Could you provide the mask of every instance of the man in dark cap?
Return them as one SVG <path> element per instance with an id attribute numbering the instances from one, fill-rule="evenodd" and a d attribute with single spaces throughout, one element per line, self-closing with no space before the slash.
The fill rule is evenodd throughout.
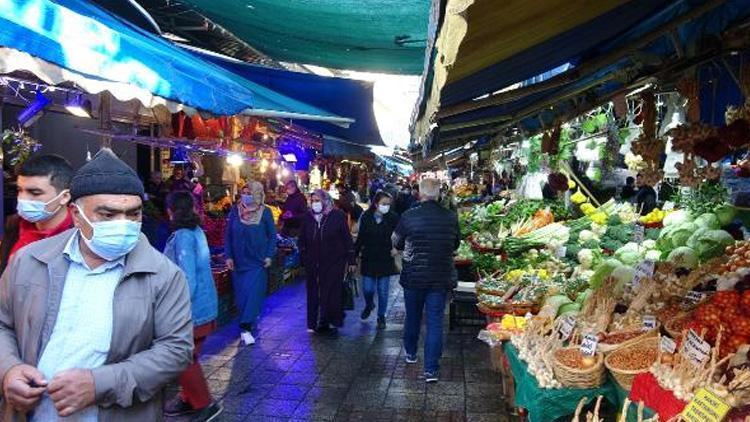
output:
<path id="1" fill-rule="evenodd" d="M 109 150 L 103 149 L 73 176 L 70 191 L 75 228 L 23 248 L 14 255 L 0 282 L 0 377 L 3 389 L 2 415 L 26 416 L 30 421 L 47 421 L 75 414 L 75 421 L 156 421 L 162 418 L 162 390 L 167 383 L 176 378 L 190 362 L 193 344 L 189 291 L 183 275 L 168 259 L 152 248 L 140 231 L 144 188 L 136 173 Z"/>

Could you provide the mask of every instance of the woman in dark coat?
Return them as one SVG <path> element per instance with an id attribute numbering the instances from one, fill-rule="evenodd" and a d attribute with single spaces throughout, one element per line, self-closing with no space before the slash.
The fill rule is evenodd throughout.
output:
<path id="1" fill-rule="evenodd" d="M 350 272 L 355 262 L 352 238 L 343 212 L 334 208 L 330 197 L 325 191 L 318 189 L 311 196 L 311 212 L 304 215 L 298 243 L 306 274 L 307 302 L 307 328 L 318 333 L 325 333 L 343 325 L 344 313 L 342 299 L 344 278 L 348 263 Z"/>
<path id="2" fill-rule="evenodd" d="M 391 276 L 398 273 L 395 262 L 391 237 L 398 224 L 399 218 L 398 214 L 390 210 L 394 199 L 388 193 L 381 191 L 375 195 L 371 208 L 366 211 L 360 219 L 357 240 L 355 244 L 355 255 L 361 258 L 361 268 L 363 288 L 366 305 L 361 315 L 362 320 L 368 319 L 374 307 L 374 296 L 376 289 L 378 293 L 378 317 L 377 322 L 379 330 L 385 328 L 385 321 Z"/>
<path id="3" fill-rule="evenodd" d="M 294 180 L 290 180 L 285 185 L 287 194 L 287 198 L 281 208 L 282 212 L 281 219 L 283 223 L 282 235 L 289 237 L 298 236 L 301 225 L 305 215 L 308 211 L 307 206 L 307 201 L 303 193 L 301 193 L 297 184 Z"/>

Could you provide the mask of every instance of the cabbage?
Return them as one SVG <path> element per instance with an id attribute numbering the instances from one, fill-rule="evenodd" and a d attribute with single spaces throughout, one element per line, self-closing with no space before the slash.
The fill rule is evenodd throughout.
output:
<path id="1" fill-rule="evenodd" d="M 667 260 L 675 265 L 676 267 L 680 268 L 695 269 L 698 265 L 698 257 L 695 251 L 689 247 L 683 246 L 684 247 L 679 247 L 674 250 L 668 255 Z"/>
<path id="2" fill-rule="evenodd" d="M 724 227 L 730 225 L 733 221 L 736 215 L 736 208 L 729 204 L 725 204 L 717 208 L 714 212 L 718 219 L 721 226 Z"/>
<path id="3" fill-rule="evenodd" d="M 545 316 L 553 318 L 557 315 L 559 310 L 562 305 L 573 302 L 565 295 L 555 295 L 553 296 L 549 296 L 545 301 L 543 306 L 538 314 L 541 316 Z"/>
<path id="4" fill-rule="evenodd" d="M 663 225 L 666 227 L 691 222 L 692 218 L 690 214 L 687 210 L 679 210 L 670 213 L 664 217 L 663 221 Z"/>
<path id="5" fill-rule="evenodd" d="M 610 258 L 600 263 L 596 270 L 589 280 L 589 284 L 591 288 L 596 289 L 600 287 L 606 277 L 610 276 L 613 271 L 618 267 L 622 266 L 622 263 L 616 259 Z"/>
<path id="6" fill-rule="evenodd" d="M 695 251 L 701 261 L 705 261 L 723 254 L 726 247 L 734 244 L 735 240 L 729 233 L 723 230 L 709 230 L 702 233 L 702 235 L 695 241 Z"/>
<path id="7" fill-rule="evenodd" d="M 656 249 L 656 241 L 651 239 L 648 239 L 643 241 L 641 246 L 645 249 L 648 250 Z"/>
<path id="8" fill-rule="evenodd" d="M 621 297 L 622 294 L 626 285 L 630 283 L 633 279 L 635 272 L 634 268 L 627 266 L 623 265 L 623 266 L 618 267 L 611 273 L 611 277 L 615 278 L 617 282 L 614 288 L 613 295 L 617 298 Z"/>
<path id="9" fill-rule="evenodd" d="M 624 245 L 618 249 L 614 252 L 614 257 L 618 260 L 627 263 L 626 261 L 630 261 L 623 258 L 623 255 L 627 255 L 628 257 L 632 257 L 632 253 L 638 255 L 640 251 L 639 245 L 633 242 L 629 242 Z"/>
<path id="10" fill-rule="evenodd" d="M 649 260 L 655 262 L 660 260 L 663 253 L 658 250 L 650 250 L 646 252 L 645 256 L 645 260 Z"/>
<path id="11" fill-rule="evenodd" d="M 624 264 L 631 266 L 635 265 L 641 261 L 641 254 L 637 252 L 630 251 L 626 251 L 615 257 Z"/>
<path id="12" fill-rule="evenodd" d="M 699 226 L 696 219 L 696 223 L 684 223 L 675 227 L 669 234 L 671 249 L 686 245 L 687 241 L 692 234 L 696 231 Z"/>
<path id="13" fill-rule="evenodd" d="M 705 227 L 699 227 L 688 239 L 685 246 L 695 249 L 697 243 L 700 238 L 705 232 L 711 230 Z"/>
<path id="14" fill-rule="evenodd" d="M 710 213 L 704 213 L 695 219 L 694 223 L 699 227 L 705 227 L 711 229 L 720 229 L 721 225 L 718 218 L 716 214 Z"/>

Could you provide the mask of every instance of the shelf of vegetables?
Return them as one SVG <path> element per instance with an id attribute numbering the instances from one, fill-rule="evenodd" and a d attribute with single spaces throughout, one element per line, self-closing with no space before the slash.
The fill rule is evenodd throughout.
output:
<path id="1" fill-rule="evenodd" d="M 493 345 L 510 340 L 503 348 L 517 360 L 512 377 L 533 377 L 535 383 L 516 382 L 516 397 L 525 397 L 524 407 L 537 409 L 545 394 L 518 391 L 523 384 L 539 390 L 580 390 L 580 385 L 599 392 L 619 410 L 629 408 L 628 391 L 647 375 L 684 405 L 693 400 L 698 389 L 706 388 L 730 406 L 739 410 L 750 403 L 750 242 L 738 241 L 727 230 L 735 216 L 733 207 L 706 195 L 702 199 L 696 196 L 678 201 L 683 209 L 656 210 L 641 218 L 632 205 L 610 201 L 598 207 L 576 197 L 578 218 L 560 217 L 543 201 L 488 204 L 460 217 L 468 239 L 461 245 L 459 256 L 472 260 L 479 277 L 477 288 L 480 309 L 492 321 L 479 337 Z M 525 316 L 525 324 L 511 323 L 506 315 Z M 568 401 L 565 410 L 573 414 L 578 401 Z M 529 412 L 530 420 L 541 420 Z"/>

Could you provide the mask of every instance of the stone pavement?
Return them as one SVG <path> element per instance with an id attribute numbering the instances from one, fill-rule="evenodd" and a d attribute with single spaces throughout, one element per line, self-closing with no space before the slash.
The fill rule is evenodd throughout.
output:
<path id="1" fill-rule="evenodd" d="M 401 288 L 395 280 L 392 285 L 387 330 L 375 330 L 375 311 L 369 321 L 363 322 L 358 318 L 363 304 L 359 296 L 356 311 L 348 312 L 344 327 L 336 337 L 321 337 L 306 332 L 304 283 L 298 283 L 285 287 L 268 298 L 259 328 L 258 344 L 247 347 L 238 346 L 239 333 L 236 323 L 223 328 L 207 339 L 201 361 L 215 399 L 222 399 L 225 410 L 219 421 L 392 421 L 482 421 L 503 422 L 509 420 L 500 393 L 499 375 L 491 372 L 488 346 L 476 339 L 477 329 L 464 328 L 447 333 L 441 365 L 441 378 L 437 384 L 426 385 L 423 378 L 422 351 L 420 346 L 419 364 L 405 365 L 401 339 L 404 315 Z"/>

